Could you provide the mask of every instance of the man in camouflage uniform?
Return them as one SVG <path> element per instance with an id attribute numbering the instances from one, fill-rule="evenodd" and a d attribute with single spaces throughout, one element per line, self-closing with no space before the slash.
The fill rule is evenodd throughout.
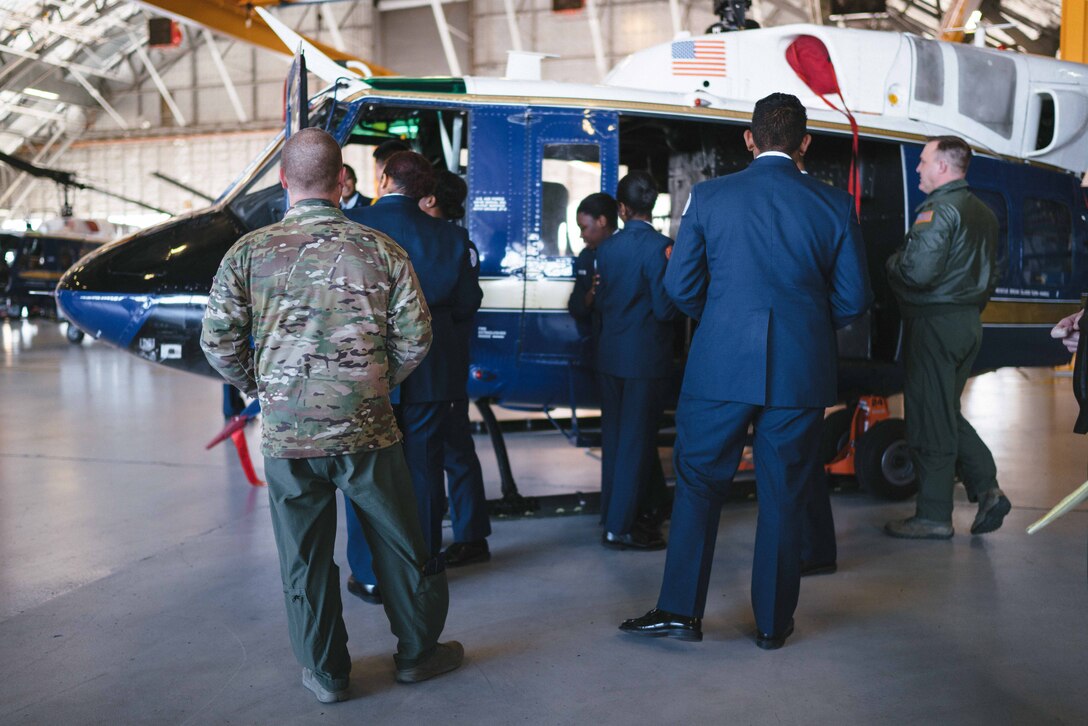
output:
<path id="1" fill-rule="evenodd" d="M 438 643 L 448 609 L 447 581 L 440 560 L 430 558 L 425 545 L 388 392 L 422 362 L 431 341 L 430 313 L 406 253 L 388 237 L 347 220 L 337 206 L 344 174 L 340 149 L 331 136 L 317 129 L 303 129 L 284 145 L 280 177 L 292 204 L 282 221 L 243 236 L 227 253 L 214 280 L 203 324 L 202 347 L 211 365 L 246 394 L 259 396 L 264 419 L 262 447 L 292 645 L 303 670 L 303 684 L 325 703 L 347 699 L 350 665 L 334 551 L 337 517 L 334 493 L 339 487 L 353 503 L 374 553 L 374 564 L 386 593 L 385 610 L 398 641 L 397 681 L 414 682 L 457 668 L 464 653 L 458 642 Z"/>

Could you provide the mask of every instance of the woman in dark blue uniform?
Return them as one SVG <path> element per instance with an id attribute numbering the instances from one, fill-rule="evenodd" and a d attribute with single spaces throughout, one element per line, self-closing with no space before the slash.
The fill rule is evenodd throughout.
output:
<path id="1" fill-rule="evenodd" d="M 603 544 L 610 548 L 647 550 L 662 549 L 666 544 L 656 524 L 638 517 L 640 506 L 652 488 L 663 488 L 664 479 L 657 448 L 657 434 L 664 407 L 664 399 L 673 370 L 673 322 L 678 312 L 665 292 L 663 280 L 672 240 L 656 231 L 649 222 L 658 191 L 650 173 L 635 170 L 620 180 L 617 189 L 618 214 L 625 224 L 624 229 L 601 243 L 596 252 L 598 284 L 594 302 L 600 325 L 595 356 L 602 401 L 602 510 L 605 514 Z"/>

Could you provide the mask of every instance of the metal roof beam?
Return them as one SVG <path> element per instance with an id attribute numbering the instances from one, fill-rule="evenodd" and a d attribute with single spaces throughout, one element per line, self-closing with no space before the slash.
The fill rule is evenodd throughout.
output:
<path id="1" fill-rule="evenodd" d="M 187 122 L 180 109 L 173 98 L 144 48 L 133 34 L 133 40 L 136 41 L 135 46 L 135 52 L 147 70 L 154 84 L 170 110 L 175 120 L 179 126 L 186 126 Z"/>
<path id="2" fill-rule="evenodd" d="M 121 129 L 128 130 L 129 126 L 124 119 L 102 95 L 82 74 L 75 70 L 70 69 L 69 71 L 72 76 L 87 92 L 107 113 Z"/>
<path id="3" fill-rule="evenodd" d="M 235 86 L 226 66 L 221 53 L 216 44 L 212 33 L 207 29 L 202 30 L 205 42 L 208 47 L 214 63 L 219 73 L 239 121 L 248 124 L 249 118 L 242 105 Z"/>

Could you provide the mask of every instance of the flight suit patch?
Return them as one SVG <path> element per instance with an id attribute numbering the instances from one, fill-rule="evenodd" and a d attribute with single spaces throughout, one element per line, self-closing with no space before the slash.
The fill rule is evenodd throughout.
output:
<path id="1" fill-rule="evenodd" d="M 933 210 L 927 210 L 919 213 L 914 223 L 915 224 L 931 223 L 933 219 L 934 215 Z"/>

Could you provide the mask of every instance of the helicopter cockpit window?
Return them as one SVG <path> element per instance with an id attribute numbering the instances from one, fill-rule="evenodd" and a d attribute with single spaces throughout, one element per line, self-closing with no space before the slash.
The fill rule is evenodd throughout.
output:
<path id="1" fill-rule="evenodd" d="M 220 198 L 227 196 L 234 187 L 242 186 L 229 206 L 246 228 L 252 230 L 269 224 L 281 218 L 285 211 L 285 196 L 278 177 L 282 134 L 280 133 Z M 341 102 L 334 105 L 331 98 L 314 110 L 310 110 L 309 127 L 325 128 L 331 108 L 334 115 L 332 120 L 333 124 L 339 123 L 346 111 L 346 107 Z"/>
<path id="2" fill-rule="evenodd" d="M 592 193 L 600 192 L 602 175 L 600 161 L 600 148 L 595 144 L 564 143 L 545 145 L 542 166 L 542 196 L 540 230 L 540 250 L 538 254 L 542 257 L 571 257 L 577 255 L 584 247 L 577 224 L 576 211 L 582 199 Z"/>
<path id="3" fill-rule="evenodd" d="M 438 109 L 431 107 L 418 108 L 372 104 L 366 106 L 359 115 L 344 146 L 344 160 L 356 173 L 358 191 L 367 197 L 375 194 L 378 181 L 373 156 L 374 150 L 385 141 L 396 140 L 404 142 L 413 150 L 423 155 L 438 169 L 447 169 L 463 175 L 468 171 L 468 115 L 463 109 Z"/>

